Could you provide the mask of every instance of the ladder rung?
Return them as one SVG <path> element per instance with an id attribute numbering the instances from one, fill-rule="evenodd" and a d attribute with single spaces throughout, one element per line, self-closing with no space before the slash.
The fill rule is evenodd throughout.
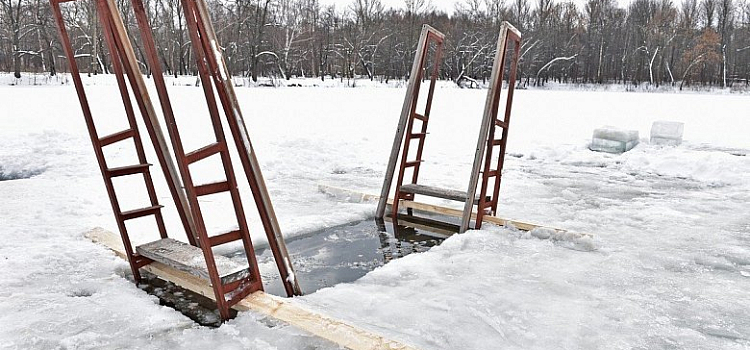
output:
<path id="1" fill-rule="evenodd" d="M 106 146 L 126 139 L 134 136 L 134 131 L 135 130 L 131 129 L 126 130 L 111 134 L 98 139 L 102 146 Z"/>
<path id="2" fill-rule="evenodd" d="M 496 170 L 491 170 L 493 171 L 488 171 L 487 173 L 487 177 L 493 177 L 498 176 L 498 171 Z"/>
<path id="3" fill-rule="evenodd" d="M 492 142 L 493 147 L 494 146 L 498 146 L 501 145 L 503 140 L 501 139 L 494 139 Z"/>
<path id="4" fill-rule="evenodd" d="M 505 122 L 498 119 L 496 119 L 495 122 L 495 126 L 498 126 L 504 128 L 508 128 L 508 124 Z"/>
<path id="5" fill-rule="evenodd" d="M 407 136 L 412 139 L 415 138 L 419 138 L 424 139 L 426 137 L 427 133 L 411 133 Z"/>
<path id="6" fill-rule="evenodd" d="M 405 163 L 405 167 L 414 167 L 419 165 L 422 161 L 420 160 L 416 161 L 412 161 L 408 162 Z"/>
<path id="7" fill-rule="evenodd" d="M 413 117 L 422 121 L 427 121 L 428 119 L 427 117 L 418 113 L 414 113 L 413 116 Z"/>
<path id="8" fill-rule="evenodd" d="M 445 189 L 429 186 L 414 184 L 405 184 L 400 187 L 400 192 L 404 193 L 422 195 L 452 200 L 461 202 L 465 202 L 467 199 L 467 193 L 461 191 L 449 189 Z M 478 203 L 478 198 L 475 198 L 474 203 Z"/>
<path id="9" fill-rule="evenodd" d="M 223 244 L 241 239 L 241 230 L 232 231 L 214 236 L 209 237 L 210 245 L 215 246 Z"/>
<path id="10" fill-rule="evenodd" d="M 194 187 L 196 196 L 203 196 L 231 190 L 230 189 L 230 184 L 226 181 L 222 181 L 224 182 L 219 182 L 202 185 Z"/>
<path id="11" fill-rule="evenodd" d="M 152 164 L 138 164 L 134 165 L 112 168 L 108 168 L 107 171 L 111 177 L 115 177 L 131 175 L 146 172 L 151 165 Z"/>
<path id="12" fill-rule="evenodd" d="M 188 164 L 191 164 L 198 161 L 218 153 L 225 150 L 224 143 L 213 143 L 206 146 L 196 150 L 188 153 L 185 157 Z"/>
<path id="13" fill-rule="evenodd" d="M 126 211 L 120 213 L 120 217 L 124 220 L 128 220 L 137 218 L 150 215 L 155 214 L 164 206 L 161 205 L 154 206 Z"/>

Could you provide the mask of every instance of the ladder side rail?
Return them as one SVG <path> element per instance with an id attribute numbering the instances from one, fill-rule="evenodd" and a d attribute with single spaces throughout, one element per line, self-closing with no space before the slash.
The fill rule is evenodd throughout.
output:
<path id="1" fill-rule="evenodd" d="M 293 267 L 267 188 L 263 179 L 261 169 L 254 152 L 243 116 L 232 85 L 231 78 L 227 76 L 228 69 L 221 53 L 208 13 L 206 3 L 202 0 L 193 0 L 189 2 L 194 6 L 195 17 L 202 32 L 207 53 L 208 63 L 214 73 L 213 75 L 222 104 L 239 153 L 240 159 L 248 179 L 259 214 L 285 288 L 288 296 L 301 295 L 302 291 L 296 278 Z"/>
<path id="2" fill-rule="evenodd" d="M 224 149 L 219 152 L 228 182 L 240 233 L 249 267 L 252 276 L 256 277 L 257 281 L 260 281 L 260 272 L 257 264 L 257 260 L 252 242 L 250 238 L 248 225 L 238 188 L 236 177 L 227 146 L 227 141 L 223 129 L 213 88 L 220 89 L 212 81 L 208 64 L 209 62 L 207 48 L 203 39 L 203 32 L 199 30 L 199 25 L 197 21 L 197 14 L 194 16 L 189 16 L 188 25 L 192 29 L 190 33 L 197 61 L 199 73 L 210 110 L 210 116 L 217 142 L 224 144 Z M 262 290 L 262 284 L 261 282 L 258 290 Z"/>
<path id="3" fill-rule="evenodd" d="M 401 150 L 407 123 L 410 117 L 409 113 L 411 109 L 413 92 L 415 87 L 421 66 L 419 63 L 419 55 L 424 49 L 427 37 L 430 32 L 436 33 L 440 38 L 444 38 L 444 35 L 428 25 L 424 25 L 420 36 L 418 45 L 412 67 L 401 113 L 388 162 L 384 181 L 376 211 L 376 217 L 383 219 L 385 215 L 385 210 L 392 183 L 399 154 Z"/>
<path id="4" fill-rule="evenodd" d="M 190 207 L 194 217 L 197 230 L 199 245 L 202 250 L 220 314 L 223 320 L 229 318 L 230 301 L 226 299 L 226 288 L 221 282 L 215 262 L 215 258 L 197 197 L 196 191 L 182 145 L 176 125 L 173 125 L 172 139 L 176 149 L 179 167 L 185 182 L 185 186 Z M 186 22 L 197 63 L 212 122 L 218 119 L 218 111 L 212 84 L 207 72 L 206 64 L 196 26 L 195 18 L 186 13 Z M 253 274 L 259 280 L 257 265 L 254 259 L 247 259 Z M 241 231 L 244 227 L 243 233 L 247 235 L 247 226 L 238 220 Z M 225 155 L 222 154 L 222 164 L 225 164 Z M 183 7 L 188 8 L 188 4 L 183 0 Z M 213 132 L 217 132 L 215 123 Z M 250 254 L 254 256 L 254 250 Z M 217 138 L 218 142 L 222 141 Z M 222 153 L 226 152 L 225 148 Z"/>
<path id="5" fill-rule="evenodd" d="M 415 184 L 417 183 L 419 171 L 421 167 L 421 161 L 424 147 L 426 140 L 427 126 L 430 115 L 433 98 L 437 79 L 439 74 L 439 70 L 442 57 L 444 40 L 431 32 L 427 39 L 436 43 L 436 51 L 435 53 L 433 70 L 430 77 L 431 82 L 428 93 L 424 115 L 425 120 L 422 121 L 422 126 L 420 133 L 425 135 L 419 138 L 418 143 L 416 159 L 420 162 L 414 167 L 414 171 L 412 175 L 412 183 Z M 429 49 L 429 43 L 426 48 Z"/>
<path id="6" fill-rule="evenodd" d="M 511 115 L 513 98 L 514 94 L 517 76 L 517 68 L 520 55 L 521 37 L 519 33 L 509 30 L 509 37 L 514 43 L 514 51 L 511 62 L 507 99 L 504 120 L 506 126 L 503 130 L 499 154 L 496 180 L 494 185 L 492 206 L 491 210 L 493 214 L 496 214 L 499 201 L 499 193 L 506 151 L 507 141 L 509 131 L 508 129 Z M 478 220 L 479 225 L 481 225 L 481 220 Z"/>
<path id="7" fill-rule="evenodd" d="M 502 82 L 496 79 L 502 70 L 503 66 L 500 60 L 504 54 L 506 47 L 508 28 L 508 23 L 504 21 L 501 27 L 501 32 L 497 42 L 497 49 L 492 71 L 492 84 L 487 94 L 482 122 L 480 129 L 470 181 L 467 192 L 467 198 L 464 207 L 459 233 L 465 232 L 469 226 L 478 182 L 485 151 L 487 138 L 490 126 L 494 125 L 494 121 L 497 111 L 497 104 L 495 100 L 495 94 L 499 95 L 499 91 L 502 86 Z"/>
<path id="8" fill-rule="evenodd" d="M 485 212 L 488 207 L 491 209 L 494 202 L 494 198 L 487 199 L 487 193 L 489 185 L 489 180 L 492 170 L 491 168 L 493 156 L 495 135 L 496 131 L 496 123 L 499 107 L 503 80 L 505 75 L 504 70 L 505 62 L 507 54 L 504 50 L 498 59 L 500 63 L 500 69 L 497 75 L 493 75 L 493 84 L 497 83 L 499 87 L 493 94 L 492 107 L 492 119 L 490 123 L 486 140 L 486 151 L 483 169 L 481 174 L 482 180 L 480 190 L 480 196 L 479 203 L 477 207 L 477 216 L 475 220 L 475 229 L 480 229 Z M 497 183 L 499 173 L 495 173 L 495 180 Z M 507 35 L 505 38 L 505 47 L 507 48 Z"/>
<path id="9" fill-rule="evenodd" d="M 183 150 L 178 152 L 176 142 L 180 145 L 179 136 L 175 137 L 173 128 L 176 128 L 174 113 L 169 95 L 167 91 L 162 69 L 158 59 L 156 47 L 152 32 L 142 0 L 131 0 L 131 2 L 140 31 L 142 40 L 146 54 L 145 56 L 151 69 L 161 108 L 167 126 L 167 130 L 172 141 L 173 152 L 176 154 L 184 154 Z M 184 189 L 173 186 L 174 182 L 168 182 L 171 194 L 177 207 L 180 218 L 190 244 L 195 246 L 198 244 L 197 235 L 197 229 L 193 215 Z"/>
<path id="10" fill-rule="evenodd" d="M 58 32 L 76 90 L 92 144 L 110 201 L 111 206 L 116 219 L 118 228 L 128 259 L 131 270 L 136 281 L 140 281 L 141 277 L 138 269 L 139 262 L 135 257 L 131 242 L 124 223 L 120 216 L 121 210 L 118 202 L 113 184 L 107 170 L 107 166 L 102 147 L 98 134 L 95 127 L 89 103 L 85 91 L 67 30 L 64 21 L 59 3 L 55 0 L 50 0 Z"/>
<path id="11" fill-rule="evenodd" d="M 404 180 L 411 144 L 411 140 L 409 136 L 413 131 L 415 117 L 425 64 L 431 36 L 428 31 L 423 45 L 421 41 L 418 46 L 422 49 L 418 53 L 415 61 L 419 64 L 414 87 L 410 99 L 410 104 L 407 127 L 404 131 L 406 134 L 406 139 L 403 144 L 399 166 L 399 172 L 395 184 L 394 197 L 394 201 L 391 207 L 391 215 L 394 226 L 397 222 L 399 205 L 399 199 L 406 199 L 411 198 L 415 195 L 411 194 L 403 195 L 400 189 Z M 421 160 L 418 156 L 415 161 L 416 163 L 413 167 L 413 174 L 417 173 Z M 418 144 L 418 154 L 421 155 L 421 148 L 424 138 L 421 138 Z M 426 126 L 427 120 L 421 122 L 424 129 Z M 416 180 L 416 176 L 413 176 L 413 180 Z"/>
<path id="12" fill-rule="evenodd" d="M 106 16 L 99 15 L 105 40 L 111 56 L 111 60 L 117 83 L 125 109 L 129 125 L 133 133 L 133 138 L 139 163 L 143 165 L 147 163 L 146 157 L 142 142 L 141 136 L 138 128 L 132 103 L 130 97 L 122 68 L 121 56 L 114 42 L 111 23 Z M 143 175 L 150 202 L 152 206 L 159 206 L 157 195 L 154 187 L 152 178 L 149 171 L 143 171 Z M 162 213 L 159 211 L 154 215 L 161 238 L 166 238 L 168 237 Z M 101 3 L 97 1 L 98 13 L 103 14 Z"/>
<path id="13" fill-rule="evenodd" d="M 145 82 L 135 57 L 135 52 L 124 25 L 123 20 L 118 10 L 114 0 L 96 0 L 104 2 L 103 6 L 112 24 L 114 42 L 118 48 L 128 80 L 132 89 L 145 125 L 166 180 L 171 192 L 179 194 L 175 204 L 180 206 L 179 193 L 183 187 L 182 182 L 173 160 L 169 155 L 170 151 L 152 102 L 149 96 Z"/>

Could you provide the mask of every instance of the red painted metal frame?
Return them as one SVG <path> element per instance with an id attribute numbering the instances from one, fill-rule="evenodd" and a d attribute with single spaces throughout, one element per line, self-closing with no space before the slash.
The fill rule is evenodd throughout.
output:
<path id="1" fill-rule="evenodd" d="M 197 0 L 182 0 L 183 7 L 214 132 L 216 142 L 189 153 L 184 151 L 158 57 L 157 50 L 142 0 L 131 0 L 144 46 L 146 58 L 152 71 L 163 114 L 166 121 L 188 202 L 182 205 L 176 193 L 178 189 L 170 187 L 190 242 L 202 249 L 222 319 L 229 319 L 229 308 L 251 293 L 263 289 L 262 283 L 227 143 L 221 121 L 216 96 L 218 94 L 249 182 L 258 211 L 288 295 L 300 295 L 301 291 L 294 275 L 259 168 L 252 150 L 233 89 L 222 70 L 224 64 L 223 59 L 216 51 L 218 46 L 204 3 Z M 102 147 L 133 136 L 140 162 L 146 164 L 145 155 L 135 120 L 135 115 L 125 78 L 127 76 L 152 141 L 157 144 L 156 133 L 147 116 L 152 110 L 149 99 L 148 106 L 143 101 L 149 97 L 142 82 L 137 80 L 140 71 L 133 61 L 132 47 L 116 5 L 113 0 L 95 0 L 104 35 L 113 61 L 113 67 L 131 129 L 99 139 L 94 123 L 62 15 L 59 4 L 76 0 L 50 0 L 66 54 L 71 64 L 71 71 L 90 134 L 115 214 L 135 280 L 140 280 L 139 268 L 152 262 L 134 252 L 124 221 L 133 218 L 153 214 L 156 218 L 161 237 L 166 238 L 166 232 L 148 168 L 140 165 L 132 169 L 107 169 Z M 222 192 L 229 192 L 240 229 L 209 237 L 197 197 Z M 241 239 L 249 265 L 249 274 L 245 279 L 222 285 L 215 263 L 212 247 Z M 120 211 L 111 177 L 124 175 L 143 172 L 153 207 L 126 213 Z M 195 186 L 188 165 L 218 154 L 221 158 L 227 181 Z M 154 147 L 166 176 L 170 176 L 164 163 L 167 156 L 159 147 Z M 187 210 L 192 214 L 192 221 L 186 219 Z"/>
<path id="2" fill-rule="evenodd" d="M 294 274 L 291 262 L 283 242 L 273 211 L 273 207 L 267 195 L 260 170 L 257 165 L 251 143 L 244 124 L 240 124 L 237 120 L 242 120 L 241 110 L 233 89 L 231 81 L 227 76 L 225 64 L 219 53 L 220 48 L 208 16 L 206 7 L 202 0 L 181 0 L 191 38 L 191 42 L 199 62 L 198 67 L 203 85 L 210 86 L 212 81 L 220 100 L 232 134 L 235 141 L 235 145 L 253 195 L 259 215 L 269 242 L 269 246 L 273 254 L 286 292 L 288 296 L 298 295 L 302 293 Z"/>
<path id="3" fill-rule="evenodd" d="M 496 215 L 499 198 L 499 192 L 505 156 L 512 105 L 517 75 L 517 69 L 521 44 L 521 37 L 512 30 L 508 28 L 504 47 L 508 48 L 508 43 L 512 42 L 514 47 L 510 65 L 508 84 L 508 91 L 504 116 L 502 120 L 497 118 L 500 101 L 500 93 L 502 89 L 498 88 L 493 97 L 492 106 L 493 120 L 488 134 L 485 161 L 482 174 L 482 179 L 475 229 L 481 228 L 484 215 Z M 498 73 L 497 81 L 502 84 L 507 51 L 502 53 L 501 61 L 501 68 Z M 496 169 L 491 169 L 491 164 L 493 160 L 493 149 L 499 145 L 497 158 L 498 164 Z M 494 177 L 495 179 L 492 190 L 492 196 L 488 199 L 487 192 L 489 188 L 489 180 Z M 495 132 L 497 127 L 502 128 L 501 139 L 495 139 Z"/>
<path id="4" fill-rule="evenodd" d="M 399 204 L 399 200 L 414 200 L 414 194 L 408 193 L 402 193 L 400 190 L 404 180 L 406 169 L 410 167 L 413 168 L 411 183 L 416 185 L 422 160 L 423 150 L 427 133 L 427 127 L 430 115 L 436 81 L 438 77 L 443 48 L 444 39 L 436 34 L 430 31 L 425 38 L 425 42 L 423 46 L 421 54 L 418 55 L 421 59 L 419 63 L 419 75 L 415 81 L 415 85 L 411 98 L 411 108 L 406 131 L 405 140 L 401 157 L 398 176 L 396 182 L 394 200 L 392 206 L 391 218 L 393 223 L 397 223 Z M 435 44 L 435 51 L 434 64 L 430 79 L 431 83 L 429 88 L 424 115 L 420 114 L 416 111 L 420 92 L 422 77 L 424 73 L 424 69 L 431 43 Z M 410 145 L 413 139 L 418 139 L 416 159 L 409 161 Z M 418 133 L 413 131 L 415 120 L 421 120 L 421 127 Z"/>
<path id="5" fill-rule="evenodd" d="M 160 236 L 166 238 L 167 234 L 163 219 L 146 159 L 132 104 L 122 74 L 120 57 L 115 51 L 112 58 L 113 67 L 117 73 L 117 83 L 121 93 L 130 129 L 100 138 L 98 134 L 90 107 L 67 31 L 59 4 L 66 1 L 51 0 L 51 4 L 64 51 L 70 66 L 71 74 L 83 113 L 87 128 L 105 184 L 112 208 L 133 275 L 136 281 L 140 281 L 141 277 L 138 269 L 152 261 L 135 253 L 124 221 L 136 218 L 151 215 L 155 217 Z M 151 205 L 150 207 L 127 211 L 122 211 L 116 193 L 112 177 L 131 175 L 139 173 L 143 175 Z M 103 147 L 132 137 L 140 164 L 128 167 L 116 168 L 109 168 L 104 154 Z M 111 39 L 109 31 L 105 31 L 107 40 Z M 104 26 L 108 29 L 108 23 L 104 22 Z M 141 98 L 136 94 L 136 99 Z"/>
<path id="6" fill-rule="evenodd" d="M 177 162 L 185 187 L 195 222 L 200 245 L 206 258 L 211 283 L 214 288 L 217 305 L 223 319 L 229 319 L 229 308 L 244 297 L 255 291 L 263 290 L 263 287 L 246 218 L 224 132 L 221 122 L 210 80 L 206 73 L 204 56 L 199 53 L 197 59 L 202 85 L 206 99 L 216 142 L 189 153 L 185 152 L 166 88 L 153 37 L 142 0 L 131 0 L 134 9 L 144 45 L 147 59 L 152 70 Z M 209 237 L 198 198 L 200 196 L 214 194 L 228 191 L 231 197 L 239 229 L 219 235 Z M 222 284 L 216 268 L 212 247 L 236 240 L 242 240 L 244 250 L 249 265 L 250 273 L 246 279 L 227 285 Z M 219 154 L 227 181 L 196 186 L 188 165 Z M 193 31 L 191 31 L 191 40 L 199 40 Z M 232 295 L 227 298 L 227 293 Z"/>
<path id="7" fill-rule="evenodd" d="M 141 0 L 132 0 L 149 63 L 151 67 L 175 153 L 189 203 L 189 208 L 182 206 L 176 194 L 177 189 L 170 188 L 191 244 L 201 247 L 204 255 L 220 313 L 223 319 L 229 319 L 229 308 L 251 293 L 263 289 L 262 283 L 234 173 L 216 102 L 208 67 L 212 60 L 204 55 L 207 44 L 195 19 L 199 17 L 191 2 L 186 2 L 185 12 L 193 13 L 195 17 L 188 16 L 191 37 L 194 47 L 198 48 L 198 65 L 217 142 L 186 154 L 183 149 L 174 115 L 164 81 L 153 38 Z M 131 129 L 101 138 L 97 134 L 92 115 L 59 4 L 74 0 L 51 0 L 52 6 L 65 53 L 70 63 L 72 76 L 95 151 L 134 277 L 140 281 L 139 268 L 153 262 L 135 253 L 125 225 L 126 220 L 147 215 L 155 215 L 161 238 L 166 238 L 167 234 L 146 160 L 125 78 L 127 76 L 149 133 L 155 145 L 156 133 L 146 117 L 148 111 L 143 99 L 148 93 L 140 88 L 135 78 L 141 73 L 135 65 L 127 60 L 126 46 L 131 43 L 121 41 L 127 36 L 117 9 L 112 0 L 96 0 L 98 14 L 112 59 L 113 68 Z M 239 228 L 234 231 L 209 237 L 205 226 L 197 197 L 222 192 L 230 192 Z M 249 273 L 246 278 L 227 284 L 221 284 L 211 247 L 242 239 L 249 266 Z M 121 212 L 111 177 L 143 173 L 152 207 L 128 212 Z M 189 169 L 189 164 L 219 153 L 226 175 L 226 182 L 194 186 Z M 108 169 L 102 147 L 133 137 L 141 165 L 131 167 Z M 166 155 L 159 148 L 154 147 L 167 177 L 167 167 L 163 165 Z M 193 213 L 195 229 L 189 225 L 185 215 L 189 209 Z M 228 95 L 216 84 L 220 97 Z M 286 268 L 290 262 L 278 262 Z M 290 296 L 294 291 L 288 288 Z M 268 213 L 261 211 L 262 216 Z"/>

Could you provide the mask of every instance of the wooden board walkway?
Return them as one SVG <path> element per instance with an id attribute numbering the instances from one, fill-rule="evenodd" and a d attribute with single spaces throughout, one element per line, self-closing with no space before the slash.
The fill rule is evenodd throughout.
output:
<path id="1" fill-rule="evenodd" d="M 277 319 L 348 349 L 355 350 L 417 350 L 413 347 L 387 338 L 336 319 L 306 309 L 292 299 L 279 297 L 259 291 L 251 294 L 232 307 L 239 311 L 253 311 Z M 142 269 L 182 287 L 214 300 L 214 291 L 207 281 L 188 273 L 158 262 L 154 262 L 141 268 Z M 126 259 L 126 254 L 119 236 L 102 228 L 96 228 L 84 234 L 87 238 L 108 248 L 121 258 Z"/>
<path id="2" fill-rule="evenodd" d="M 569 236 L 592 237 L 595 235 L 588 233 L 579 233 L 532 223 L 502 218 L 494 216 L 484 215 L 484 221 L 501 226 L 512 226 L 524 231 L 530 231 L 539 228 L 551 229 L 558 233 L 565 233 Z M 379 201 L 379 196 L 327 185 L 320 184 L 318 187 L 319 192 L 324 193 L 341 200 L 346 200 L 352 202 L 360 202 Z M 428 213 L 444 215 L 454 217 L 461 218 L 463 214 L 462 210 L 426 203 L 410 201 L 402 201 L 398 206 L 402 208 L 407 208 Z M 392 205 L 393 199 L 388 197 L 387 204 Z M 476 213 L 472 213 L 471 218 L 476 220 Z"/>

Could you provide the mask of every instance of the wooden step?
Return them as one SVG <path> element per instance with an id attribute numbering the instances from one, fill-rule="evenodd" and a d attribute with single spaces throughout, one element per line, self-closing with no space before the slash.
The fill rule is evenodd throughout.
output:
<path id="1" fill-rule="evenodd" d="M 146 216 L 155 214 L 160 211 L 160 210 L 164 206 L 160 205 L 156 205 L 154 206 L 148 207 L 131 210 L 120 213 L 122 220 L 128 220 Z"/>
<path id="2" fill-rule="evenodd" d="M 508 123 L 507 123 L 504 121 L 497 119 L 495 121 L 495 126 L 497 126 L 506 129 L 508 128 Z"/>
<path id="3" fill-rule="evenodd" d="M 105 136 L 100 138 L 99 141 L 102 147 L 124 140 L 133 137 L 135 134 L 133 129 L 128 129 L 122 131 Z"/>
<path id="4" fill-rule="evenodd" d="M 134 165 L 112 168 L 108 168 L 107 171 L 111 177 L 115 177 L 131 175 L 142 173 L 146 172 L 151 165 L 152 164 L 138 164 Z"/>
<path id="5" fill-rule="evenodd" d="M 223 181 L 219 182 L 196 186 L 194 188 L 196 196 L 204 196 L 218 193 L 222 192 L 229 191 L 231 187 L 228 181 Z"/>
<path id="6" fill-rule="evenodd" d="M 215 246 L 242 239 L 241 230 L 234 230 L 232 231 L 209 237 L 210 245 Z"/>
<path id="7" fill-rule="evenodd" d="M 145 257 L 206 280 L 210 282 L 210 278 L 204 256 L 203 251 L 199 248 L 170 238 L 162 239 L 142 245 L 136 247 L 137 253 Z M 218 273 L 222 284 L 226 285 L 244 278 L 249 275 L 249 268 L 233 261 L 226 257 L 219 255 L 214 255 L 215 260 Z"/>
<path id="8" fill-rule="evenodd" d="M 467 193 L 458 190 L 444 189 L 435 187 L 416 184 L 405 184 L 400 187 L 400 192 L 440 198 L 462 202 L 465 202 L 467 198 Z M 478 204 L 478 198 L 475 197 L 474 204 Z"/>
<path id="9" fill-rule="evenodd" d="M 414 113 L 413 117 L 422 121 L 427 121 L 428 119 L 427 117 L 418 113 Z"/>
<path id="10" fill-rule="evenodd" d="M 191 152 L 185 155 L 188 165 L 198 161 L 218 153 L 225 149 L 225 145 L 222 141 L 222 143 L 213 143 L 201 148 Z"/>

